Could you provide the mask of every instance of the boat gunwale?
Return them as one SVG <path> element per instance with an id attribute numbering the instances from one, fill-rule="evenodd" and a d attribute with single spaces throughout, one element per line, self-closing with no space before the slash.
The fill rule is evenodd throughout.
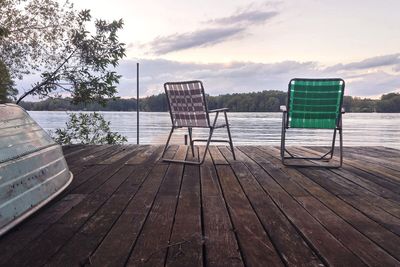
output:
<path id="1" fill-rule="evenodd" d="M 47 204 L 62 192 L 69 186 L 73 179 L 73 174 L 70 170 L 69 172 L 70 176 L 67 182 L 55 192 L 51 195 L 38 204 L 33 207 L 13 220 L 9 223 L 4 226 L 0 229 L 0 237 L 6 233 L 14 227 L 23 221 L 38 210 Z"/>

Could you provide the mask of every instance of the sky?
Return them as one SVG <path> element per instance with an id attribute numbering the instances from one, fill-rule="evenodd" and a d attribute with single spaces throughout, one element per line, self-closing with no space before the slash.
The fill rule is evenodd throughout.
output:
<path id="1" fill-rule="evenodd" d="M 123 18 L 125 25 L 119 36 L 127 48 L 127 57 L 121 61 L 117 70 L 122 76 L 119 87 L 119 95 L 123 97 L 131 97 L 136 95 L 136 62 L 140 62 L 140 96 L 162 93 L 164 82 L 197 79 L 204 82 L 206 92 L 212 95 L 267 90 L 279 90 L 286 91 L 289 80 L 296 77 L 313 78 L 341 77 L 346 81 L 345 95 L 375 98 L 386 92 L 400 92 L 400 0 L 394 0 L 301 0 L 263 1 L 230 0 L 151 0 L 147 1 L 139 0 L 87 0 L 83 1 L 73 0 L 76 9 L 90 9 L 94 17 L 110 20 Z"/>

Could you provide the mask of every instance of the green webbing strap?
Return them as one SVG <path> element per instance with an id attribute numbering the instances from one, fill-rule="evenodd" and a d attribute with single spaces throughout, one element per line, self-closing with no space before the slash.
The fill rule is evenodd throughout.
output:
<path id="1" fill-rule="evenodd" d="M 289 109 L 288 113 L 289 117 L 289 126 L 292 128 L 307 128 L 330 129 L 336 128 L 341 109 L 343 98 L 344 82 L 340 79 L 293 79 L 289 85 Z"/>

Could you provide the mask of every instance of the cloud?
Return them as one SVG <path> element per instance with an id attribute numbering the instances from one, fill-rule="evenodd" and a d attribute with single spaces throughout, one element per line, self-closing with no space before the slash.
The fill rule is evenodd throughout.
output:
<path id="1" fill-rule="evenodd" d="M 337 77 L 345 79 L 346 83 L 346 95 L 366 97 L 379 95 L 400 89 L 400 82 L 399 75 L 387 69 L 387 64 L 391 64 L 389 60 L 372 63 L 374 58 L 390 58 L 394 55 L 371 58 L 356 62 L 345 64 L 349 66 L 358 66 L 361 70 L 354 72 L 354 67 L 348 69 L 331 66 L 324 66 L 318 62 L 308 61 L 309 62 L 287 61 L 272 63 L 243 62 L 200 64 L 202 63 L 182 62 L 173 61 L 162 59 L 148 59 L 124 60 L 119 67 L 119 71 L 124 77 L 120 84 L 119 91 L 122 96 L 133 96 L 136 84 L 135 71 L 137 60 L 141 63 L 140 77 L 141 85 L 141 95 L 146 96 L 163 92 L 163 84 L 168 81 L 176 81 L 198 79 L 204 81 L 207 93 L 214 95 L 230 93 L 249 92 L 267 90 L 277 90 L 286 91 L 289 80 L 296 77 L 322 78 Z"/>
<path id="2" fill-rule="evenodd" d="M 289 80 L 296 77 L 320 78 L 337 77 L 343 78 L 346 82 L 346 95 L 359 96 L 363 97 L 376 96 L 386 93 L 400 90 L 400 83 L 399 74 L 387 68 L 387 64 L 371 64 L 368 69 L 365 64 L 362 70 L 354 71 L 353 69 L 335 68 L 331 66 L 324 66 L 318 62 L 309 61 L 305 62 L 291 61 L 284 61 L 272 63 L 247 62 L 213 63 L 206 64 L 189 62 L 181 62 L 162 59 L 139 59 L 122 60 L 116 71 L 122 75 L 118 89 L 118 95 L 122 97 L 136 97 L 136 62 L 140 62 L 140 96 L 147 96 L 162 93 L 164 83 L 170 81 L 197 80 L 203 80 L 207 94 L 215 95 L 231 93 L 252 92 L 266 90 L 277 90 L 286 91 Z M 17 81 L 19 89 L 23 88 L 28 89 L 35 77 L 29 77 L 23 81 Z M 372 58 L 350 63 L 345 65 L 355 66 L 361 62 L 372 62 Z"/>
<path id="3" fill-rule="evenodd" d="M 333 66 L 328 69 L 330 70 L 362 70 L 372 68 L 382 67 L 389 66 L 397 64 L 400 64 L 400 53 L 395 53 L 397 54 L 392 54 L 374 57 L 365 59 L 361 61 L 347 64 L 338 64 Z"/>
<path id="4" fill-rule="evenodd" d="M 285 61 L 271 64 L 248 62 L 233 62 L 229 64 L 222 63 L 204 64 L 196 63 L 171 61 L 163 59 L 138 59 L 141 63 L 140 75 L 141 95 L 146 96 L 163 92 L 163 84 L 168 81 L 189 80 L 198 79 L 204 81 L 207 92 L 212 95 L 267 90 L 286 90 L 288 81 L 293 77 L 298 76 L 305 76 L 309 77 L 316 72 L 317 64 L 313 62 L 307 62 Z M 123 96 L 134 95 L 136 80 L 135 76 L 136 60 L 124 60 L 117 71 L 125 77 L 121 82 L 119 88 L 119 93 Z"/>
<path id="5" fill-rule="evenodd" d="M 226 17 L 218 18 L 211 20 L 205 22 L 206 27 L 192 32 L 178 33 L 166 36 L 160 36 L 141 47 L 148 48 L 149 54 L 162 55 L 187 49 L 211 46 L 245 36 L 251 26 L 264 23 L 278 15 L 277 11 L 266 10 L 267 6 L 265 5 L 258 7 L 251 4 L 250 5 L 231 15 Z"/>
<path id="6" fill-rule="evenodd" d="M 202 47 L 214 45 L 237 37 L 244 32 L 245 28 L 241 27 L 231 27 L 227 28 L 216 28 L 204 29 L 193 32 L 180 34 L 175 34 L 168 36 L 162 37 L 158 37 L 148 44 L 150 48 L 152 54 L 159 55 L 165 54 L 176 51 L 197 47 Z"/>
<path id="7" fill-rule="evenodd" d="M 245 11 L 234 14 L 230 16 L 216 19 L 209 21 L 210 23 L 222 25 L 230 25 L 235 24 L 248 25 L 264 23 L 279 14 L 275 11 L 250 10 L 246 11 Z"/>
<path id="8" fill-rule="evenodd" d="M 391 92 L 396 91 L 400 89 L 400 80 L 398 75 L 394 75 L 383 71 L 378 71 L 376 72 L 368 73 L 352 78 L 344 76 L 346 82 L 346 86 L 350 91 L 350 95 L 367 97 L 370 96 L 378 96 L 382 94 Z"/>

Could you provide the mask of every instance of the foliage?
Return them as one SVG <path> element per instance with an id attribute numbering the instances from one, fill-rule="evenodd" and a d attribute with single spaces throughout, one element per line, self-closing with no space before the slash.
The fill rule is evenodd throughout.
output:
<path id="1" fill-rule="evenodd" d="M 9 69 L 12 78 L 21 78 L 25 75 L 40 72 L 41 80 L 34 84 L 32 88 L 23 94 L 20 100 L 30 94 L 46 97 L 59 94 L 63 91 L 71 94 L 73 103 L 94 101 L 105 104 L 105 98 L 113 98 L 116 93 L 116 85 L 121 77 L 110 67 L 116 67 L 120 59 L 125 56 L 124 44 L 119 42 L 117 33 L 123 26 L 122 20 L 107 22 L 103 20 L 95 20 L 91 26 L 92 18 L 89 10 L 76 11 L 68 2 L 61 6 L 57 0 L 2 0 L 0 7 L 0 47 L 1 53 L 0 58 Z M 94 26 L 95 31 L 92 33 L 87 29 Z"/>
<path id="2" fill-rule="evenodd" d="M 59 53 L 63 51 L 69 34 L 71 29 L 76 28 L 76 13 L 68 2 L 61 6 L 58 1 L 50 0 L 0 0 L 0 49 L 1 51 L 0 58 L 6 65 L 9 69 L 12 77 L 21 79 L 24 75 L 36 72 L 43 68 L 52 67 L 58 63 L 60 57 Z"/>
<path id="3" fill-rule="evenodd" d="M 256 92 L 248 93 L 242 93 L 228 94 L 217 96 L 207 96 L 209 110 L 210 109 L 214 109 L 222 107 L 226 107 L 230 109 L 230 111 L 245 112 L 258 112 L 263 111 L 268 112 L 279 111 L 280 105 L 284 105 L 286 101 L 287 97 L 287 93 L 280 91 L 271 90 L 269 91 Z"/>
<path id="4" fill-rule="evenodd" d="M 18 93 L 17 88 L 16 90 L 15 85 L 11 78 L 8 70 L 5 64 L 0 60 L 0 103 L 10 102 L 16 100 L 16 96 Z"/>
<path id="5" fill-rule="evenodd" d="M 223 107 L 229 107 L 230 111 L 243 112 L 279 112 L 279 106 L 284 105 L 287 97 L 286 92 L 276 91 L 261 91 L 263 92 L 253 93 L 230 94 L 215 96 L 207 96 L 208 108 L 213 109 Z M 28 110 L 91 110 L 114 111 L 136 111 L 136 99 L 119 99 L 110 100 L 107 106 L 102 106 L 96 103 L 88 105 L 81 104 L 75 105 L 71 105 L 70 100 L 62 98 L 37 102 L 21 102 L 21 105 Z M 380 100 L 371 99 L 348 96 L 344 97 L 343 105 L 345 108 L 346 112 L 400 112 L 400 93 L 384 94 Z M 140 99 L 140 110 L 144 111 L 163 112 L 168 111 L 168 107 L 165 94 L 161 94 Z"/>
<path id="6" fill-rule="evenodd" d="M 376 112 L 376 106 L 377 100 L 372 99 L 355 97 L 345 96 L 344 98 L 344 102 L 343 104 L 346 111 L 347 112 L 357 112 L 361 113 L 372 112 Z"/>
<path id="7" fill-rule="evenodd" d="M 286 93 L 278 91 L 262 91 L 264 92 L 235 94 L 231 95 L 210 96 L 206 96 L 209 110 L 221 107 L 228 107 L 232 111 L 246 112 L 279 111 L 279 106 L 284 105 L 287 97 Z M 72 105 L 69 103 L 69 99 L 56 99 L 37 102 L 21 102 L 21 106 L 28 110 L 91 110 L 114 111 L 135 111 L 137 108 L 136 103 L 136 99 L 133 98 L 129 99 L 116 99 L 108 101 L 107 106 L 102 107 L 101 105 L 94 103 L 87 105 L 80 104 L 76 105 Z M 144 111 L 163 112 L 168 111 L 168 106 L 165 94 L 159 94 L 140 99 L 140 110 Z"/>
<path id="8" fill-rule="evenodd" d="M 57 0 L 0 0 L 0 61 L 4 63 L 9 72 L 9 79 L 21 79 L 30 74 L 40 74 L 40 81 L 36 83 L 18 99 L 17 103 L 30 94 L 37 95 L 41 98 L 59 96 L 63 93 L 70 94 L 70 103 L 90 103 L 95 102 L 105 105 L 106 100 L 114 98 L 117 91 L 116 86 L 121 76 L 112 70 L 125 55 L 125 45 L 119 42 L 117 33 L 123 27 L 123 20 L 109 22 L 102 20 L 92 20 L 89 10 L 76 11 L 67 0 L 63 5 Z M 100 114 L 72 114 L 65 130 L 60 129 L 56 131 L 57 141 L 63 144 L 74 142 L 89 143 L 116 143 L 126 141 L 124 137 L 110 131 L 109 125 Z"/>
<path id="9" fill-rule="evenodd" d="M 377 107 L 377 112 L 383 112 L 387 113 L 396 112 L 400 112 L 400 93 L 388 93 L 390 94 L 385 94 L 381 96 L 381 101 L 378 102 Z"/>
<path id="10" fill-rule="evenodd" d="M 66 129 L 57 129 L 54 138 L 56 142 L 62 145 L 79 143 L 82 144 L 118 144 L 123 143 L 127 141 L 126 137 L 123 136 L 115 132 L 112 132 L 110 128 L 110 122 L 107 122 L 101 114 L 95 112 L 93 113 L 81 113 L 77 114 L 73 113 L 69 115 L 69 120 L 66 124 Z"/>

